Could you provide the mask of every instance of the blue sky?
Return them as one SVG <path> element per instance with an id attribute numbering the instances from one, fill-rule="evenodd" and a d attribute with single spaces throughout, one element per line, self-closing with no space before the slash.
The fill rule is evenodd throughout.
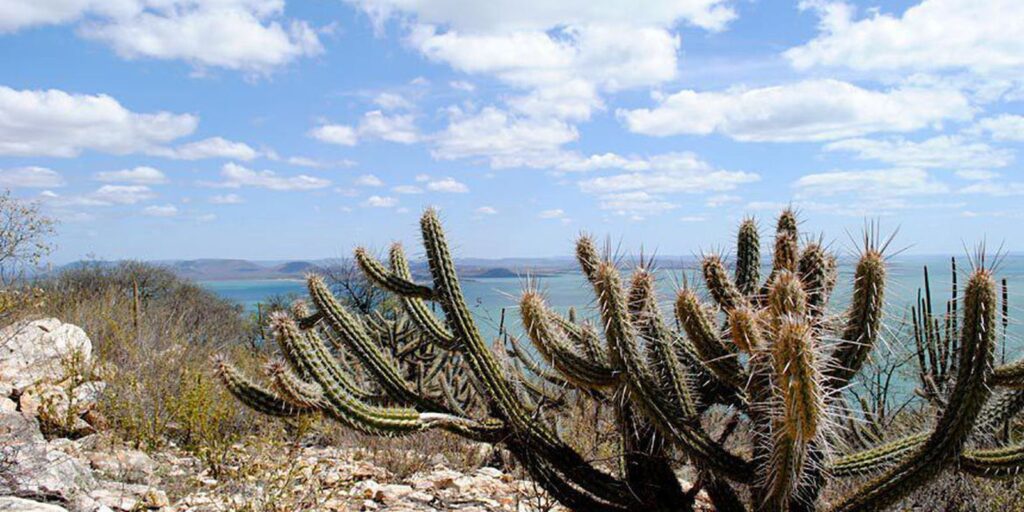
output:
<path id="1" fill-rule="evenodd" d="M 359 243 L 379 248 L 396 239 L 415 246 L 418 214 L 427 205 L 439 206 L 461 256 L 484 257 L 567 255 L 579 230 L 610 235 L 628 249 L 645 248 L 674 256 L 727 245 L 741 216 L 756 215 L 766 230 L 782 205 L 797 205 L 809 231 L 823 231 L 842 248 L 867 218 L 879 218 L 912 253 L 954 253 L 983 237 L 1023 251 L 1024 185 L 1018 154 L 1024 144 L 1024 4 L 1016 0 L 933 0 L 871 3 L 698 0 L 600 1 L 286 0 L 0 0 L 0 183 L 60 219 L 56 263 L 87 257 L 157 259 L 215 257 L 270 259 L 337 257 Z"/>

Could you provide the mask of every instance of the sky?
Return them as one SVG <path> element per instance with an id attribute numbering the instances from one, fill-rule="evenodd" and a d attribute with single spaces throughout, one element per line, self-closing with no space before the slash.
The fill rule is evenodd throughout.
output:
<path id="1" fill-rule="evenodd" d="M 1024 178 L 1018 154 L 1024 143 L 1024 3 L 1017 0 L 937 0 L 878 2 L 731 0 L 496 0 L 489 2 L 442 0 L 0 0 L 0 184 L 59 220 L 55 264 L 86 258 L 184 259 L 189 258 L 307 259 L 342 256 L 358 244 L 380 249 L 396 239 L 418 251 L 418 216 L 426 206 L 439 207 L 458 255 L 467 257 L 568 256 L 580 230 L 611 237 L 625 249 L 680 255 L 729 246 L 740 219 L 756 216 L 766 236 L 780 208 L 795 205 L 808 232 L 822 233 L 841 248 L 870 220 L 876 220 L 910 253 L 957 253 L 983 239 L 1012 251 L 1024 250 Z"/>

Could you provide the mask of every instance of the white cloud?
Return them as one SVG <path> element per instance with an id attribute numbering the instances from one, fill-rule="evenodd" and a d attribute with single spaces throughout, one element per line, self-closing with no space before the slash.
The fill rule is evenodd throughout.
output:
<path id="1" fill-rule="evenodd" d="M 125 108 L 115 99 L 106 95 L 71 94 L 58 90 L 17 90 L 0 85 L 0 155 L 70 157 L 78 156 L 85 149 L 117 154 L 151 151 L 163 144 L 190 134 L 195 130 L 199 119 L 188 114 L 173 114 L 168 112 L 136 113 Z"/>
<path id="2" fill-rule="evenodd" d="M 442 179 L 428 182 L 427 185 L 427 189 L 434 192 L 453 193 L 465 193 L 469 192 L 469 188 L 463 183 L 457 181 L 451 177 L 447 177 Z"/>
<path id="3" fill-rule="evenodd" d="M 839 171 L 804 175 L 793 184 L 798 192 L 798 197 L 806 198 L 823 197 L 852 193 L 862 197 L 892 197 L 946 193 L 950 190 L 945 184 L 934 181 L 926 170 L 910 168 L 896 168 L 890 169 L 859 171 Z"/>
<path id="4" fill-rule="evenodd" d="M 837 66 L 860 70 L 918 70 L 925 71 L 966 69 L 983 74 L 1001 70 L 1019 70 L 1024 67 L 1024 3 L 1017 0 L 924 0 L 899 15 L 874 13 L 862 19 L 854 20 L 854 8 L 842 2 L 805 0 L 800 7 L 816 9 L 821 19 L 819 36 L 804 45 L 787 50 L 784 54 L 798 70 L 817 66 Z"/>
<path id="5" fill-rule="evenodd" d="M 408 37 L 413 45 L 430 60 L 446 63 L 463 73 L 493 75 L 505 82 L 520 87 L 554 86 L 573 79 L 585 80 L 609 91 L 661 83 L 676 78 L 679 39 L 663 28 L 612 24 L 562 27 L 552 34 L 542 30 L 520 31 L 506 33 L 445 31 L 440 33 L 435 26 L 420 25 Z"/>
<path id="6" fill-rule="evenodd" d="M 1004 167 L 1013 161 L 1013 151 L 994 148 L 984 143 L 967 141 L 961 136 L 941 135 L 919 142 L 910 141 L 900 138 L 886 140 L 850 139 L 829 143 L 823 148 L 827 151 L 846 151 L 855 153 L 857 158 L 867 160 L 875 160 L 902 167 L 956 169 L 969 168 L 995 168 Z"/>
<path id="7" fill-rule="evenodd" d="M 720 133 L 740 141 L 816 141 L 858 136 L 875 132 L 906 132 L 937 125 L 943 121 L 970 119 L 973 113 L 967 98 L 957 90 L 907 86 L 881 91 L 867 90 L 846 82 L 824 79 L 754 89 L 734 88 L 719 92 L 703 92 L 684 90 L 664 98 L 655 109 L 620 110 L 618 114 L 633 132 L 658 136 Z"/>
<path id="8" fill-rule="evenodd" d="M 1024 142 L 1024 116 L 1008 114 L 1004 114 L 996 116 L 985 118 L 978 121 L 971 131 L 983 133 L 988 133 L 994 140 L 1001 141 L 1011 141 Z"/>
<path id="9" fill-rule="evenodd" d="M 546 210 L 542 210 L 537 216 L 543 219 L 556 219 L 565 217 L 565 211 L 562 209 L 550 209 Z"/>
<path id="10" fill-rule="evenodd" d="M 209 202 L 213 204 L 239 204 L 245 201 L 238 194 L 230 193 L 231 194 L 215 195 L 209 198 Z"/>
<path id="11" fill-rule="evenodd" d="M 757 181 L 760 177 L 752 172 L 717 170 L 691 153 L 669 153 L 654 156 L 645 161 L 646 169 L 641 171 L 598 177 L 579 182 L 580 189 L 585 192 L 599 194 L 618 193 L 634 191 L 644 191 L 654 194 L 683 193 L 695 193 L 713 191 L 729 191 L 740 185 Z"/>
<path id="12" fill-rule="evenodd" d="M 384 185 L 383 181 L 376 176 L 372 174 L 365 174 L 356 178 L 354 182 L 356 186 L 379 187 Z"/>
<path id="13" fill-rule="evenodd" d="M 365 112 L 357 127 L 338 124 L 324 124 L 310 131 L 309 136 L 326 143 L 348 146 L 354 146 L 362 139 L 380 139 L 403 144 L 410 144 L 419 141 L 419 135 L 414 120 L 414 116 L 410 114 L 403 114 L 387 115 L 379 110 Z"/>
<path id="14" fill-rule="evenodd" d="M 7 169 L 0 169 L 0 187 L 11 188 L 45 188 L 60 187 L 65 184 L 63 177 L 57 172 L 47 168 L 41 167 L 32 166 L 26 167 Z"/>
<path id="15" fill-rule="evenodd" d="M 400 95 L 392 93 L 380 93 L 375 97 L 373 102 L 385 110 L 397 110 L 402 109 L 406 110 L 411 109 L 415 106 L 406 99 Z"/>
<path id="16" fill-rule="evenodd" d="M 466 92 L 474 92 L 476 88 L 474 84 L 467 81 L 457 80 L 449 82 L 449 86 L 456 90 L 460 90 Z"/>
<path id="17" fill-rule="evenodd" d="M 143 214 L 148 216 L 159 217 L 175 217 L 178 213 L 178 208 L 171 204 L 167 204 L 163 205 L 151 205 L 143 209 Z"/>
<path id="18" fill-rule="evenodd" d="M 352 146 L 356 145 L 358 139 L 356 131 L 353 127 L 347 125 L 329 124 L 325 124 L 313 129 L 309 132 L 309 136 L 323 142 L 337 145 Z"/>
<path id="19" fill-rule="evenodd" d="M 583 192 L 596 195 L 600 208 L 639 219 L 645 216 L 661 213 L 675 209 L 678 205 L 665 198 L 666 194 L 720 192 L 732 190 L 741 185 L 759 180 L 759 176 L 753 173 L 716 169 L 692 153 L 670 153 L 655 155 L 648 158 L 626 158 L 610 153 L 583 160 L 585 168 L 619 168 L 630 172 L 581 180 L 578 185 Z M 583 170 L 577 164 L 574 169 Z"/>
<path id="20" fill-rule="evenodd" d="M 144 166 L 140 166 L 134 168 L 115 171 L 107 171 L 96 173 L 93 178 L 99 181 L 112 182 L 131 183 L 149 185 L 154 185 L 166 183 L 167 179 L 164 173 L 155 168 Z"/>
<path id="21" fill-rule="evenodd" d="M 665 200 L 660 196 L 641 191 L 627 192 L 602 195 L 599 200 L 599 208 L 609 210 L 619 215 L 627 215 L 638 219 L 648 215 L 657 214 L 678 208 L 678 205 Z"/>
<path id="22" fill-rule="evenodd" d="M 574 127 L 556 119 L 539 119 L 518 117 L 493 107 L 487 107 L 476 113 L 467 115 L 457 110 L 453 111 L 452 119 L 446 129 L 436 135 L 432 153 L 436 158 L 448 160 L 463 158 L 482 157 L 488 159 L 491 166 L 496 168 L 513 167 L 546 167 L 562 159 L 560 146 L 578 139 L 578 132 Z"/>
<path id="23" fill-rule="evenodd" d="M 993 171 L 977 169 L 956 170 L 955 175 L 965 180 L 978 181 L 992 180 L 1000 176 L 1000 174 Z"/>
<path id="24" fill-rule="evenodd" d="M 412 185 L 402 185 L 391 188 L 393 192 L 400 194 L 418 194 L 423 193 L 423 190 L 419 187 Z"/>
<path id="25" fill-rule="evenodd" d="M 474 210 L 475 213 L 481 215 L 494 215 L 498 213 L 498 210 L 493 207 L 489 206 L 481 206 Z"/>
<path id="26" fill-rule="evenodd" d="M 79 30 L 83 36 L 108 43 L 120 56 L 128 59 L 143 58 L 183 60 L 201 67 L 216 67 L 260 73 L 267 73 L 298 58 L 323 53 L 323 48 L 315 30 L 304 21 L 283 20 L 284 0 L 224 0 L 213 2 L 196 2 L 188 0 L 138 2 L 130 15 L 107 18 L 83 25 Z"/>
<path id="27" fill-rule="evenodd" d="M 90 201 L 97 205 L 124 204 L 134 204 L 152 199 L 156 196 L 150 188 L 144 185 L 103 185 L 94 192 L 88 195 L 86 199 L 86 204 Z"/>
<path id="28" fill-rule="evenodd" d="M 260 171 L 255 171 L 234 163 L 227 163 L 222 168 L 221 175 L 225 181 L 208 184 L 212 186 L 231 188 L 250 187 L 255 187 L 281 191 L 310 190 L 324 188 L 332 184 L 329 180 L 302 174 L 293 176 L 281 176 L 274 172 L 268 170 Z"/>
<path id="29" fill-rule="evenodd" d="M 389 116 L 378 110 L 365 113 L 359 125 L 358 132 L 359 137 L 366 138 L 375 138 L 397 143 L 410 144 L 418 141 L 419 137 L 414 122 L 414 117 L 409 114 L 395 115 Z"/>
<path id="30" fill-rule="evenodd" d="M 417 174 L 414 178 L 416 182 L 420 182 L 420 183 L 429 181 L 430 180 L 430 176 L 426 174 Z"/>
<path id="31" fill-rule="evenodd" d="M 384 196 L 372 195 L 365 200 L 362 205 L 367 207 L 386 208 L 394 207 L 398 204 L 398 200 L 396 198 L 388 196 Z"/>
<path id="32" fill-rule="evenodd" d="M 406 14 L 413 16 L 421 23 L 446 25 L 458 29 L 487 32 L 497 32 L 521 30 L 545 30 L 560 26 L 596 23 L 620 23 L 625 20 L 638 25 L 673 26 L 680 22 L 711 30 L 720 30 L 737 15 L 725 0 L 660 0 L 644 2 L 640 4 L 610 0 L 571 0 L 556 2 L 541 0 L 499 0 L 485 3 L 471 2 L 454 2 L 439 0 L 349 0 L 380 22 L 390 16 Z"/>
<path id="33" fill-rule="evenodd" d="M 976 183 L 963 188 L 960 192 L 966 194 L 980 194 L 998 197 L 1019 196 L 1024 194 L 1024 182 L 1019 182 L 999 183 L 991 181 L 985 181 Z"/>
<path id="34" fill-rule="evenodd" d="M 252 160 L 259 156 L 258 152 L 250 146 L 244 143 L 227 140 L 221 137 L 213 137 L 193 142 L 171 149 L 158 150 L 155 154 L 185 160 L 194 160 L 210 158 L 221 158 L 246 161 Z"/>

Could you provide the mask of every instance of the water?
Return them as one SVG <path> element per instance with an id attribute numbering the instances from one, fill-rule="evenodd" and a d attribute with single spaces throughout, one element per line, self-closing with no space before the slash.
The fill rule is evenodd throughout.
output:
<path id="1" fill-rule="evenodd" d="M 937 314 L 943 312 L 950 293 L 950 257 L 934 256 L 903 256 L 889 260 L 886 295 L 887 311 L 887 325 L 894 328 L 909 315 L 909 307 L 915 303 L 918 289 L 923 287 L 923 266 L 928 265 L 931 278 L 933 308 Z M 514 333 L 518 324 L 516 301 L 526 282 L 523 278 L 463 279 L 463 292 L 483 335 L 491 339 L 498 331 L 502 309 L 506 307 L 506 324 Z M 207 281 L 200 284 L 213 292 L 241 304 L 249 310 L 256 310 L 256 304 L 276 295 L 306 295 L 304 282 L 295 280 L 235 280 L 231 281 Z M 1017 306 L 1024 303 L 1024 255 L 1007 256 L 997 269 L 997 279 L 1006 278 L 1009 286 L 1010 320 L 1007 339 L 1007 357 L 1013 359 L 1024 351 L 1024 308 Z M 590 286 L 579 273 L 571 272 L 536 279 L 537 286 L 544 292 L 550 305 L 563 312 L 574 305 L 581 315 L 593 315 L 594 302 Z M 659 287 L 666 318 L 671 318 L 671 301 L 684 277 L 691 283 L 700 283 L 693 269 L 681 270 L 660 271 Z M 839 309 L 848 302 L 851 290 L 853 262 L 843 262 L 840 266 L 840 280 L 832 300 L 832 308 Z M 965 285 L 968 266 L 966 258 L 957 257 L 960 290 Z M 890 329 L 889 338 L 898 338 Z"/>

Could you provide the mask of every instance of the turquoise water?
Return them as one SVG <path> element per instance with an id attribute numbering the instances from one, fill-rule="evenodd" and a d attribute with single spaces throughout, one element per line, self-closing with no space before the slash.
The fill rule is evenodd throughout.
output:
<path id="1" fill-rule="evenodd" d="M 889 260 L 889 281 L 886 289 L 888 326 L 897 326 L 908 314 L 908 308 L 914 303 L 918 289 L 923 286 L 923 266 L 928 265 L 931 276 L 933 308 L 938 312 L 944 305 L 949 296 L 950 276 L 949 257 L 935 256 L 903 256 Z M 502 309 L 507 308 L 507 324 L 513 332 L 518 323 L 515 307 L 517 299 L 526 282 L 523 278 L 486 278 L 463 280 L 464 294 L 484 335 L 490 337 L 497 333 Z M 241 304 L 248 309 L 255 310 L 256 304 L 274 295 L 305 295 L 304 282 L 284 280 L 238 280 L 232 281 L 209 281 L 200 283 L 207 289 Z M 1024 255 L 1007 256 L 997 269 L 997 279 L 1006 278 L 1009 286 L 1010 322 L 1008 331 L 1007 355 L 1016 357 L 1024 346 L 1024 325 L 1018 319 L 1024 318 L 1024 309 L 1016 305 L 1024 303 Z M 593 314 L 593 299 L 590 288 L 580 273 L 565 273 L 534 279 L 553 307 L 563 312 L 573 305 L 583 314 Z M 669 312 L 671 301 L 684 278 L 691 283 L 699 282 L 693 269 L 677 270 L 660 271 L 659 285 L 665 312 Z M 840 308 L 846 304 L 850 295 L 853 267 L 849 261 L 840 265 L 841 278 L 832 302 L 833 308 Z M 958 257 L 959 275 L 961 291 L 966 280 L 967 259 Z"/>

